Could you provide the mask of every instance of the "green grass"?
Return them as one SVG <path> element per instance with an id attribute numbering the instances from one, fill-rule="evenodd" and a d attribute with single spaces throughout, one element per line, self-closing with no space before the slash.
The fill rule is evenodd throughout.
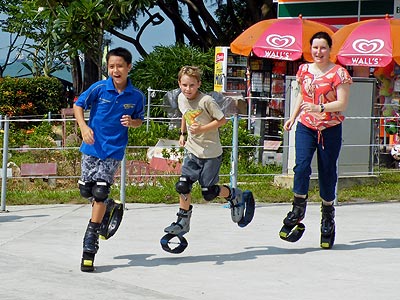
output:
<path id="1" fill-rule="evenodd" d="M 345 189 L 339 191 L 339 201 L 370 201 L 374 202 L 395 201 L 400 201 L 400 174 L 398 170 L 392 171 L 389 170 L 379 176 L 377 184 L 365 185 L 360 185 Z"/>
<path id="2" fill-rule="evenodd" d="M 87 201 L 81 197 L 75 180 L 59 180 L 55 188 L 50 187 L 47 183 L 37 178 L 34 182 L 19 179 L 19 180 L 9 180 L 7 186 L 6 205 L 58 204 L 81 203 L 87 203 Z M 380 175 L 376 184 L 364 185 L 359 185 L 344 189 L 339 190 L 339 202 L 352 202 L 365 201 L 372 202 L 395 201 L 400 200 L 400 172 L 397 170 L 388 170 Z M 146 185 L 129 184 L 126 189 L 126 203 L 178 203 L 178 196 L 175 190 L 176 177 L 170 178 L 162 177 L 157 179 L 157 183 L 152 182 Z M 264 203 L 283 203 L 292 201 L 292 193 L 290 189 L 277 187 L 273 185 L 273 176 L 242 177 L 238 177 L 238 186 L 243 190 L 250 189 L 253 193 L 257 202 Z M 203 203 L 199 186 L 195 183 L 192 193 L 193 199 L 193 203 Z M 309 197 L 310 201 L 320 201 L 318 188 L 309 191 Z M 119 200 L 119 185 L 114 185 L 111 191 L 111 197 Z M 229 177 L 222 177 L 220 184 L 228 184 Z M 224 202 L 224 199 L 217 199 L 214 201 Z"/>

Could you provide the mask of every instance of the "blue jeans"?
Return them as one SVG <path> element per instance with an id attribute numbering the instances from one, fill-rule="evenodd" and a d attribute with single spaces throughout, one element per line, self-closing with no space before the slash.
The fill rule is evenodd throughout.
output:
<path id="1" fill-rule="evenodd" d="M 318 141 L 318 131 L 309 128 L 298 122 L 295 136 L 295 146 L 296 154 L 294 172 L 294 181 L 293 192 L 300 195 L 304 195 L 308 194 L 310 178 L 312 172 L 311 163 L 316 149 L 317 151 L 318 176 L 320 195 L 322 199 L 329 202 L 335 200 L 336 196 L 336 189 L 338 177 L 337 173 L 338 165 L 338 159 L 342 142 L 342 124 L 322 130 L 319 142 Z"/>

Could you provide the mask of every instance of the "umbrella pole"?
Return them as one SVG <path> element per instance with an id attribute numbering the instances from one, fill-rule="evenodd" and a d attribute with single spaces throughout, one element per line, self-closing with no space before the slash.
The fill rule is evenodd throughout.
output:
<path id="1" fill-rule="evenodd" d="M 248 118 L 247 125 L 249 132 L 251 129 L 251 108 L 252 104 L 251 97 L 251 76 L 250 69 L 251 68 L 247 67 L 246 74 L 246 97 L 248 108 Z"/>

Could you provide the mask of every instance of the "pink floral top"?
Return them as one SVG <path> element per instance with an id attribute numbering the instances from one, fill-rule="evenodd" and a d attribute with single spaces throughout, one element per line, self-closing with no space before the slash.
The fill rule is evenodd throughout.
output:
<path id="1" fill-rule="evenodd" d="M 341 84 L 346 83 L 352 84 L 352 78 L 344 67 L 336 65 L 324 74 L 318 77 L 309 72 L 310 64 L 302 64 L 299 69 L 296 75 L 297 80 L 301 86 L 301 91 L 304 102 L 308 102 L 316 104 L 323 104 L 335 101 L 337 100 L 336 88 Z M 326 128 L 334 126 L 340 123 L 344 120 L 344 116 L 339 112 L 308 112 L 302 111 L 300 115 L 300 122 L 309 128 L 320 131 Z"/>

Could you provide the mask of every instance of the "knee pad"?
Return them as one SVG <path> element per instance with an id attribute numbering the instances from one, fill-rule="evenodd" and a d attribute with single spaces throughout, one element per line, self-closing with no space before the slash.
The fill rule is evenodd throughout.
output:
<path id="1" fill-rule="evenodd" d="M 184 194 L 185 195 L 190 193 L 191 191 L 192 185 L 192 181 L 187 177 L 181 176 L 175 186 L 176 191 L 180 194 Z"/>
<path id="2" fill-rule="evenodd" d="M 86 182 L 79 180 L 78 181 L 79 187 L 81 196 L 88 199 L 89 198 L 93 196 L 92 191 L 93 185 L 94 187 L 95 182 Z"/>
<path id="3" fill-rule="evenodd" d="M 110 187 L 108 183 L 104 181 L 99 181 L 95 183 L 92 189 L 92 194 L 96 202 L 103 202 L 107 199 L 110 192 Z"/>
<path id="4" fill-rule="evenodd" d="M 209 201 L 214 200 L 215 198 L 219 196 L 220 190 L 221 189 L 219 185 L 212 185 L 214 186 L 206 187 L 201 187 L 201 192 L 203 196 L 204 200 Z"/>

